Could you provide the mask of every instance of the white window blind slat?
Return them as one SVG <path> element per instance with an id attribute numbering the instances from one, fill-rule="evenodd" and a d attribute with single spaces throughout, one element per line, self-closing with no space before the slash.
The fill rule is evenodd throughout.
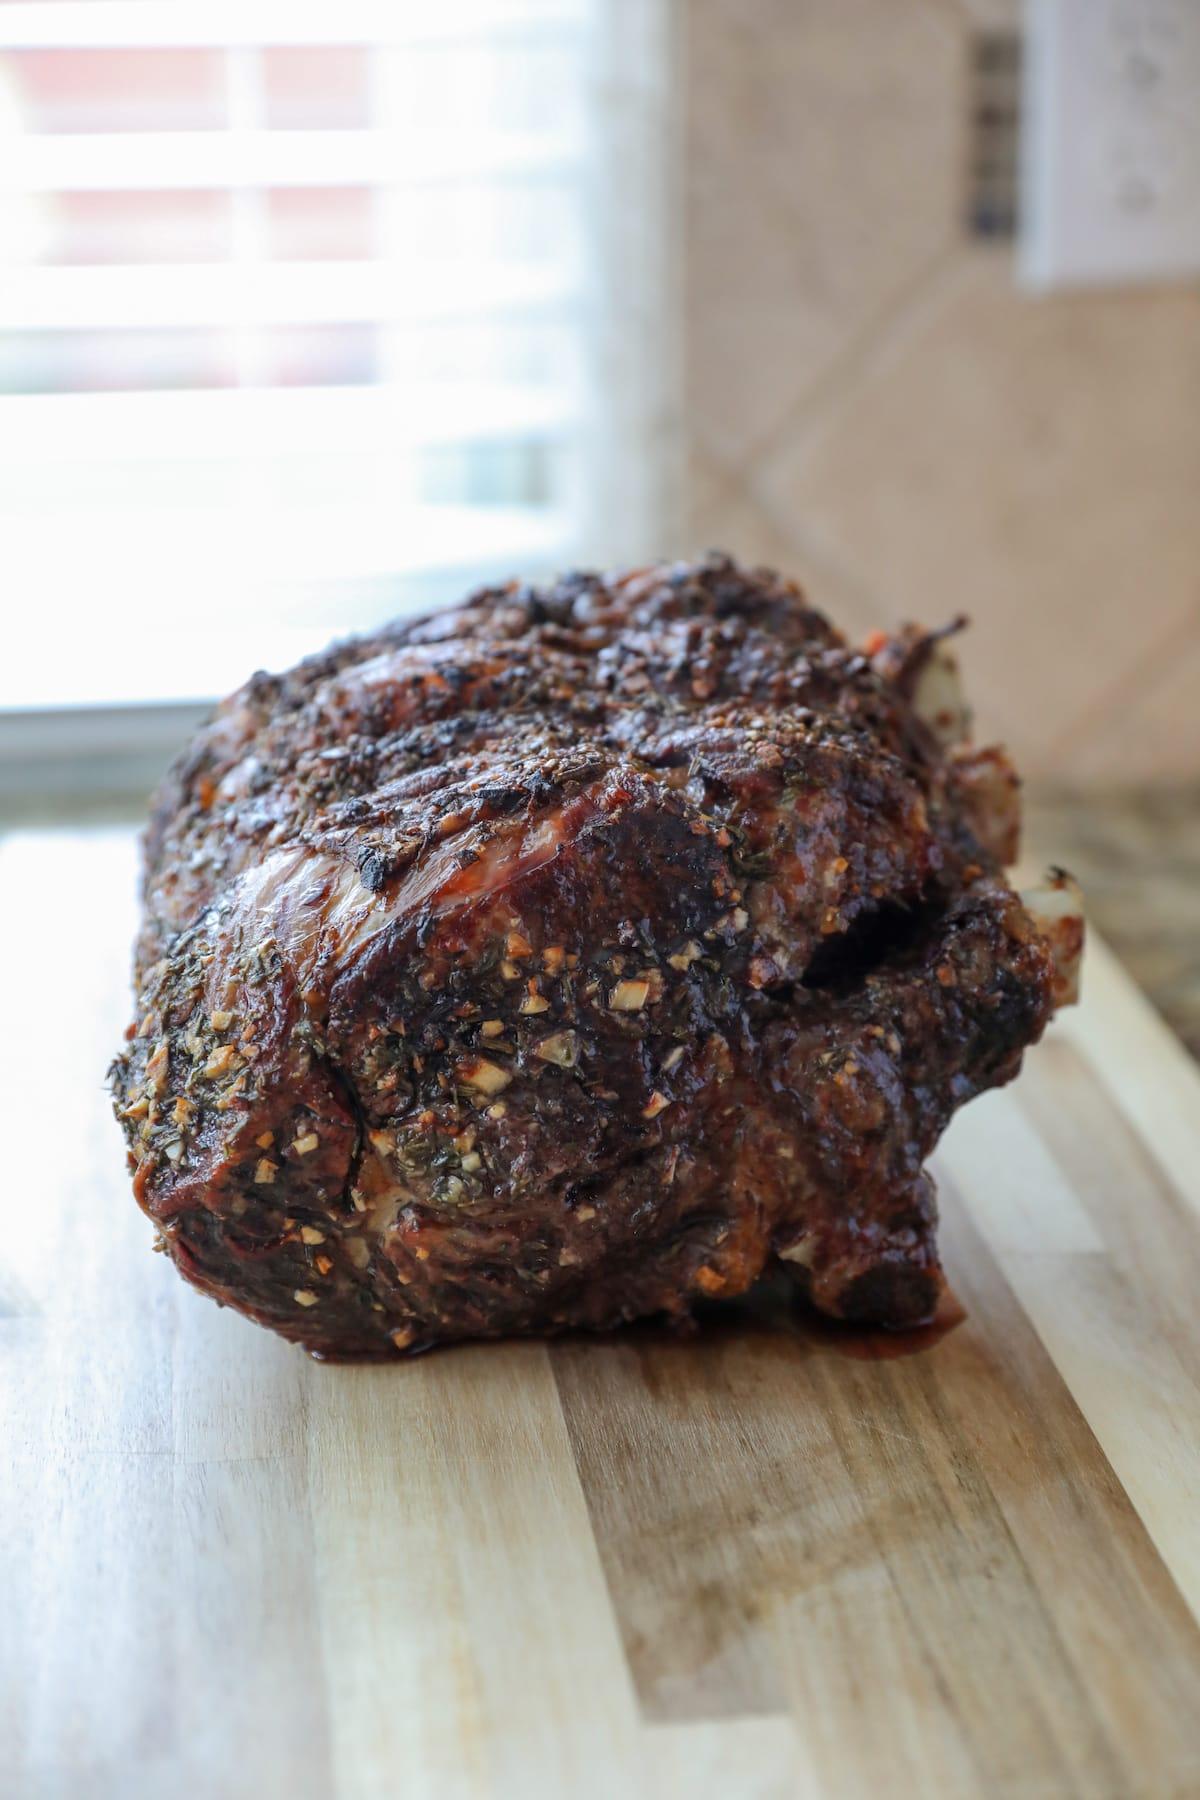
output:
<path id="1" fill-rule="evenodd" d="M 247 325 L 270 325 L 452 319 L 562 308 L 578 296 L 577 279 L 570 268 L 503 264 L 442 267 L 415 259 L 404 263 L 267 262 L 135 267 L 45 268 L 7 272 L 0 284 L 0 332 L 81 331 Z"/>
<path id="2" fill-rule="evenodd" d="M 183 650 L 182 665 L 174 670 L 174 694 L 190 698 L 200 694 L 185 649 L 216 630 L 252 628 L 246 600 L 272 583 L 358 582 L 393 575 L 400 558 L 407 576 L 444 568 L 479 568 L 498 558 L 529 556 L 540 569 L 548 556 L 569 555 L 570 519 L 543 507 L 398 504 L 390 509 L 371 503 L 314 499 L 307 507 L 275 506 L 266 501 L 225 509 L 219 536 L 205 507 L 161 506 L 131 546 L 127 513 L 118 505 L 79 509 L 77 535 L 48 538 L 42 521 L 30 514 L 13 525 L 13 548 L 29 551 L 30 574 L 23 596 L 31 603 L 46 603 L 73 584 L 95 591 L 98 558 L 120 557 L 124 599 L 138 614 L 120 642 L 126 656 L 144 640 L 170 638 Z M 77 626 L 102 654 L 111 637 L 113 621 L 92 608 Z M 319 591 L 301 593 L 295 605 L 306 618 L 328 613 Z M 139 668 L 127 675 L 125 698 L 147 698 L 145 672 Z M 229 558 L 227 535 L 237 536 L 237 559 Z M 163 587 L 163 568 L 170 568 L 170 586 Z M 228 661 L 228 641 L 220 650 Z"/>
<path id="3" fill-rule="evenodd" d="M 407 186 L 478 179 L 497 181 L 522 176 L 543 179 L 567 176 L 578 166 L 582 145 L 567 134 L 424 132 L 392 130 L 214 130 L 69 134 L 25 138 L 17 151 L 0 160 L 0 191 L 37 193 L 306 187 Z"/>
<path id="4" fill-rule="evenodd" d="M 296 0 L 17 0 L 0 6 L 0 48 L 113 48 L 282 45 L 293 46 L 451 43 L 458 39 L 534 37 L 541 39 L 587 20 L 596 0 L 440 0 L 433 6 L 422 0 L 343 0 L 335 7 L 298 4 Z"/>
<path id="5" fill-rule="evenodd" d="M 106 458 L 110 465 L 124 461 L 283 458 L 329 455 L 331 445 L 353 445 L 355 457 L 394 455 L 412 446 L 542 439 L 560 436 L 578 427 L 582 396 L 564 381 L 553 386 L 470 383 L 429 383 L 392 387 L 159 392 L 15 395 L 3 400 L 0 466 L 59 468 Z"/>
<path id="6" fill-rule="evenodd" d="M 306 0 L 19 0 L 0 9 L 0 583 L 16 625 L 0 668 L 0 709 L 194 699 L 230 688 L 255 664 L 281 665 L 324 641 L 506 574 L 537 576 L 596 555 L 642 554 L 651 505 L 642 478 L 664 386 L 652 323 L 665 292 L 658 248 L 648 257 L 619 226 L 630 206 L 648 231 L 661 232 L 653 78 L 660 0 Z M 605 377 L 620 342 L 620 387 Z M 634 326 L 618 327 L 614 295 Z"/>

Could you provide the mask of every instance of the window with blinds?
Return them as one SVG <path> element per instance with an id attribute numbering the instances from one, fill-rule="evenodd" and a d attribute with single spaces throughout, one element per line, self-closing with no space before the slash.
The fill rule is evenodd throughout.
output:
<path id="1" fill-rule="evenodd" d="M 0 707 L 119 703 L 216 694 L 257 664 L 279 665 L 342 633 L 504 572 L 538 573 L 599 549 L 592 507 L 618 413 L 603 371 L 612 222 L 622 205 L 611 189 L 615 138 L 598 115 L 613 43 L 603 0 L 44 0 L 0 5 L 0 569 L 21 652 L 0 662 Z M 654 184 L 644 171 L 625 204 L 652 208 Z"/>

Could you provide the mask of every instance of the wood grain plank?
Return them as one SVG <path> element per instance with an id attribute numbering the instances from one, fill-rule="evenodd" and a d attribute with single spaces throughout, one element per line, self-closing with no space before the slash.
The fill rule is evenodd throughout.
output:
<path id="1" fill-rule="evenodd" d="M 770 1338 L 753 1325 L 700 1342 L 556 1346 L 554 1356 L 596 1529 L 642 1699 L 652 1719 L 729 1709 L 730 1693 L 744 1712 L 776 1704 L 778 1681 L 758 1679 L 773 1650 L 804 1741 L 830 1792 L 1019 1791 L 1025 1777 L 1053 1792 L 1134 1792 L 1148 1766 L 1172 1780 L 1195 1773 L 1200 1741 L 1182 1699 L 1200 1664 L 1195 1625 L 1080 1412 L 977 1234 L 962 1219 L 949 1230 L 950 1253 L 966 1243 L 971 1321 L 928 1354 L 881 1364 L 850 1359 L 838 1334 Z M 1128 1670 L 1130 1634 L 1140 1646 L 1137 1672 Z"/>
<path id="2" fill-rule="evenodd" d="M 655 1721 L 734 1718 L 784 1712 L 786 1699 L 771 1647 L 761 1630 L 762 1596 L 788 1577 L 794 1553 L 794 1512 L 803 1504 L 817 1530 L 825 1504 L 819 1470 L 836 1456 L 828 1424 L 815 1404 L 806 1406 L 804 1356 L 797 1355 L 781 1388 L 773 1386 L 781 1353 L 770 1328 L 747 1316 L 728 1334 L 717 1326 L 702 1348 L 641 1326 L 610 1340 L 565 1339 L 550 1350 L 580 1475 L 643 1709 Z"/>
<path id="3" fill-rule="evenodd" d="M 1144 1297 L 1194 1381 L 1200 1382 L 1200 1336 L 1195 1329 L 1196 1296 L 1200 1291 L 1200 1235 L 1192 1210 L 1153 1152 L 1116 1105 L 1093 1066 L 1080 1053 L 1070 1036 L 1055 1032 L 1036 1051 L 1035 1077 L 1019 1089 L 1020 1106 L 1085 1205 L 1108 1255 L 1130 1286 Z"/>
<path id="4" fill-rule="evenodd" d="M 171 1284 L 177 1303 L 170 1362 L 175 1457 L 181 1462 L 242 1461 L 307 1458 L 309 1401 L 315 1369 L 304 1355 L 275 1335 L 257 1331 L 248 1342 L 246 1320 L 176 1283 Z"/>
<path id="5" fill-rule="evenodd" d="M 147 1772 L 173 1765 L 174 1736 L 170 1709 L 171 1671 L 164 1649 L 171 1640 L 171 1465 L 168 1457 L 41 1447 L 35 1462 L 24 1459 L 6 1469 L 0 1561 L 4 1569 L 4 1617 L 0 1670 L 5 1715 L 4 1766 L 16 1794 L 90 1796 L 118 1800 L 127 1792 L 153 1791 Z"/>
<path id="6" fill-rule="evenodd" d="M 1056 1161 L 1057 1178 L 1037 1189 L 1044 1219 L 1025 1241 L 1013 1238 L 995 1179 L 996 1138 L 976 1129 L 978 1113 L 986 1109 L 1003 1120 L 1000 1138 L 1011 1145 L 1017 1170 L 1030 1133 L 1023 1100 L 1012 1090 L 989 1096 L 956 1121 L 939 1152 L 939 1166 L 950 1168 L 958 1191 L 1060 1373 L 1075 1398 L 1193 1611 L 1200 1616 L 1200 1539 L 1194 1524 L 1200 1513 L 1200 1388 L 1167 1331 L 1152 1292 L 1130 1282 L 1115 1261 L 1106 1255 L 1059 1249 L 1066 1231 L 1076 1232 L 1080 1207 L 1087 1211 L 1086 1190 L 1069 1188 Z M 1153 1182 L 1125 1197 L 1131 1216 L 1153 1218 L 1162 1192 Z M 1025 1075 L 1052 1094 L 1055 1064 L 1033 1052 Z"/>
<path id="7" fill-rule="evenodd" d="M 1122 1772 L 1116 1793 L 1184 1791 L 1200 1770 L 1200 1731 L 1189 1699 L 1200 1675 L 1200 1630 L 1093 1431 L 1028 1321 L 960 1195 L 950 1187 L 943 1195 L 941 1236 L 948 1265 L 969 1320 L 940 1347 L 935 1357 L 917 1359 L 922 1376 L 933 1379 L 996 1503 Z"/>
<path id="8" fill-rule="evenodd" d="M 1054 1793 L 1119 1792 L 1118 1766 L 1086 1687 L 1067 1655 L 1041 1590 L 1026 1565 L 987 1477 L 944 1396 L 974 1336 L 986 1329 L 982 1319 L 964 1326 L 929 1355 L 878 1363 L 824 1357 L 825 1403 L 837 1419 L 847 1483 L 860 1496 L 871 1526 L 871 1567 L 889 1571 L 896 1633 L 881 1667 L 869 1641 L 859 1646 L 852 1682 L 838 1670 L 839 1711 L 832 1717 L 822 1680 L 821 1638 L 812 1633 L 804 1673 L 819 1686 L 805 1695 L 814 1728 L 822 1732 L 827 1791 L 921 1793 L 927 1778 L 938 1792 L 1017 1792 L 1024 1781 Z M 897 1691 L 880 1705 L 876 1689 L 889 1679 Z M 862 1421 L 889 1420 L 886 1431 L 863 1429 Z M 991 1370 L 1002 1394 L 1008 1370 Z M 902 1752 L 890 1733 L 900 1723 Z M 810 1629 L 802 1613 L 794 1635 Z M 986 1405 L 999 1402 L 990 1391 L 980 1397 Z M 951 1749 L 958 1767 L 946 1766 Z"/>
<path id="9" fill-rule="evenodd" d="M 0 1037 L 0 1093 L 4 1096 L 6 1188 L 2 1255 L 11 1314 L 0 1326 L 3 1486 L 0 1502 L 0 1588 L 5 1598 L 0 1635 L 0 1687 L 5 1753 L 21 1792 L 115 1796 L 150 1790 L 150 1771 L 170 1763 L 172 1736 L 163 1648 L 171 1641 L 171 1512 L 170 1295 L 155 1278 L 148 1233 L 116 1198 L 122 1182 L 101 1078 L 127 1011 L 124 971 L 133 916 L 133 855 L 127 832 L 101 832 L 74 837 L 24 832 L 0 843 L 0 893 L 26 898 L 5 970 L 7 1029 Z M 102 883 L 95 906 L 79 905 L 81 866 Z M 47 971 L 58 970 L 63 1000 L 47 999 Z M 71 1018 L 58 1010 L 69 995 Z"/>
<path id="10" fill-rule="evenodd" d="M 266 1459 L 177 1460 L 170 1514 L 172 1537 L 169 1567 L 171 1760 L 173 1768 L 194 1792 L 261 1797 L 283 1792 L 297 1800 L 322 1800 L 333 1791 L 332 1753 L 321 1641 L 317 1570 L 305 1458 L 280 1456 Z"/>
<path id="11" fill-rule="evenodd" d="M 1193 1059 L 1128 977 L 1104 941 L 1092 933 L 1086 955 L 1081 1006 L 1062 1015 L 1054 1027 L 1094 1069 L 1114 1105 L 1123 1114 L 1195 1214 L 1200 1219 L 1200 1074 Z"/>
<path id="12" fill-rule="evenodd" d="M 357 1797 L 390 1795 L 396 1768 L 407 1768 L 412 1793 L 512 1796 L 596 1796 L 643 1791 L 642 1761 L 633 1696 L 544 1346 L 472 1346 L 393 1370 L 324 1370 L 312 1393 L 312 1465 L 327 1673 L 332 1698 L 338 1793 Z M 380 1709 L 380 1693 L 405 1694 L 408 1706 Z"/>
<path id="13" fill-rule="evenodd" d="M 320 1605 L 319 1636 L 330 1716 L 333 1764 L 331 1791 L 340 1800 L 368 1800 L 391 1793 L 397 1771 L 404 1771 L 406 1800 L 474 1800 L 489 1793 L 479 1691 L 466 1624 L 461 1570 L 447 1535 L 444 1469 L 423 1409 L 386 1379 L 391 1371 L 331 1371 L 330 1389 L 318 1397 L 309 1470 Z"/>
<path id="14" fill-rule="evenodd" d="M 993 1268 L 990 1305 L 930 1354 L 889 1363 L 857 1360 L 836 1333 L 767 1332 L 752 1324 L 690 1344 L 562 1345 L 554 1353 L 595 1527 L 644 1705 L 652 1718 L 695 1715 L 729 1703 L 713 1696 L 714 1678 L 729 1684 L 744 1712 L 774 1704 L 779 1685 L 828 1792 L 1014 1792 L 1024 1770 L 1052 1791 L 1120 1793 L 1128 1777 L 1103 1713 L 1090 1699 L 1093 1669 L 1076 1667 L 1045 1588 L 1064 1573 L 1044 1559 L 1034 1577 L 1007 1514 L 1019 1505 L 1044 1514 L 1047 1499 L 1032 1485 L 1001 1502 L 967 1426 L 1006 1409 L 1039 1424 L 1035 1395 L 1050 1394 L 1048 1433 L 1071 1421 L 1076 1449 L 1094 1464 L 1085 1504 L 1120 1491 L 1048 1359 L 1033 1360 L 1024 1390 L 1010 1393 L 1011 1370 L 987 1347 L 994 1313 L 1032 1357 L 1037 1341 Z M 1177 1608 L 1163 1654 L 1200 1655 L 1189 1619 L 1127 1502 L 1093 1517 L 1070 1578 L 1077 1613 L 1108 1642 L 1155 1603 Z M 1149 1574 L 1109 1612 L 1106 1533 L 1132 1531 Z M 1140 1747 L 1150 1743 L 1156 1711 L 1142 1694 Z M 949 1402 L 968 1368 L 973 1372 L 961 1418 Z M 753 1683 L 774 1658 L 778 1672 L 768 1690 Z"/>
<path id="15" fill-rule="evenodd" d="M 648 1766 L 655 1793 L 687 1796 L 690 1800 L 781 1800 L 818 1800 L 824 1791 L 798 1739 L 792 1720 L 780 1717 L 696 1722 L 652 1726 L 645 1732 Z"/>
<path id="16" fill-rule="evenodd" d="M 960 1187 L 969 1187 L 974 1214 L 986 1222 L 988 1241 L 996 1248 L 1053 1255 L 1102 1254 L 1104 1244 L 1084 1202 L 1073 1188 L 1050 1149 L 1015 1099 L 1013 1089 L 986 1093 L 957 1115 L 938 1151 L 934 1167 L 938 1173 L 948 1168 Z"/>
<path id="17" fill-rule="evenodd" d="M 771 1631 L 788 1687 L 789 1704 L 816 1774 L 817 1791 L 828 1796 L 953 1794 L 966 1797 L 985 1793 L 960 1719 L 954 1713 L 942 1676 L 916 1639 L 902 1585 L 886 1562 L 867 1551 L 851 1564 L 813 1571 L 801 1602 L 781 1605 L 771 1616 Z"/>

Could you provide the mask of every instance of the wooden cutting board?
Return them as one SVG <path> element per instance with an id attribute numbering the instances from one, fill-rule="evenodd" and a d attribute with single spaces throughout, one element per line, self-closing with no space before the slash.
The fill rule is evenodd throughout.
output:
<path id="1" fill-rule="evenodd" d="M 609 1339 L 462 1348 L 396 1367 L 324 1367 L 184 1288 L 130 1200 L 101 1077 L 125 1016 L 135 852 L 127 832 L 10 835 L 0 846 L 7 968 L 2 1082 L 6 1178 L 0 1252 L 4 1489 L 0 1499 L 0 1788 L 22 1796 L 427 1797 L 1178 1795 L 1200 1794 L 1200 1076 L 1099 944 L 1090 949 L 1085 1006 L 1055 1026 L 1016 1088 L 980 1101 L 956 1122 L 938 1159 L 947 1267 L 966 1318 L 945 1332 L 897 1344 L 814 1326 L 768 1300 L 679 1341 L 648 1327 Z"/>

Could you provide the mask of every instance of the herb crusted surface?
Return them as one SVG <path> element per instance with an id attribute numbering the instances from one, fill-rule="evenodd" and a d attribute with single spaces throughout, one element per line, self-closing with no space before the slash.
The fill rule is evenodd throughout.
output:
<path id="1" fill-rule="evenodd" d="M 1055 974 L 1051 947 L 1001 873 L 1015 846 L 1015 779 L 1002 753 L 962 743 L 963 720 L 921 704 L 934 636 L 913 631 L 852 649 L 787 580 L 713 556 L 700 563 L 480 591 L 456 610 L 337 647 L 280 677 L 258 675 L 222 705 L 162 785 L 148 831 L 136 1022 L 112 1078 L 138 1199 L 183 1275 L 218 1298 L 325 1355 L 396 1354 L 459 1338 L 606 1326 L 652 1312 L 685 1318 L 695 1300 L 742 1293 L 769 1264 L 781 1263 L 826 1312 L 896 1326 L 929 1317 L 940 1291 L 932 1188 L 922 1166 L 955 1108 L 1011 1076 L 1050 1015 Z"/>

